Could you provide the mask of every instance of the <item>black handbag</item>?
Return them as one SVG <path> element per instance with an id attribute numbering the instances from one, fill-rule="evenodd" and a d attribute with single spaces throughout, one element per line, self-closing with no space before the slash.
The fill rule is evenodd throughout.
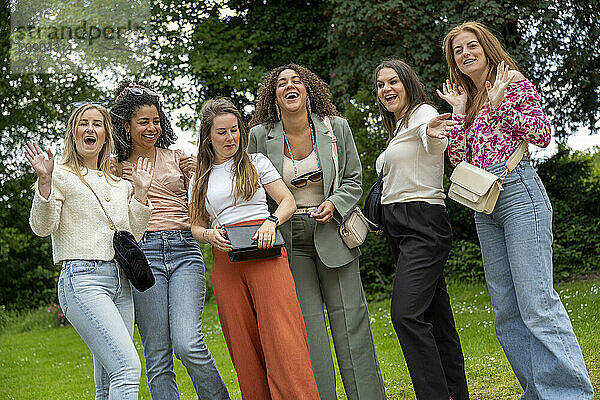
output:
<path id="1" fill-rule="evenodd" d="M 257 241 L 252 239 L 261 225 L 260 223 L 255 225 L 246 225 L 224 226 L 225 236 L 231 243 L 233 250 L 227 253 L 231 262 L 238 262 L 272 258 L 276 258 L 282 256 L 282 248 L 285 244 L 282 236 L 277 228 L 274 246 L 267 249 L 259 249 Z"/>
<path id="2" fill-rule="evenodd" d="M 363 209 L 363 213 L 370 223 L 372 223 L 371 229 L 377 231 L 383 231 L 382 224 L 383 220 L 382 215 L 382 207 L 381 200 L 383 189 L 383 166 L 377 180 L 372 186 L 365 200 L 365 203 Z"/>
<path id="3" fill-rule="evenodd" d="M 155 283 L 155 279 L 151 271 L 148 261 L 131 232 L 120 230 L 120 231 L 115 228 L 115 232 L 113 238 L 113 245 L 115 252 L 115 259 L 121 267 L 132 284 L 138 291 L 142 292 L 152 287 Z"/>
<path id="4" fill-rule="evenodd" d="M 124 230 L 118 230 L 107 212 L 98 196 L 88 183 L 84 179 L 84 182 L 96 197 L 102 209 L 110 223 L 110 229 L 114 230 L 113 241 L 113 246 L 115 253 L 115 259 L 131 283 L 138 291 L 142 292 L 152 287 L 155 283 L 155 279 L 151 271 L 147 258 L 139 246 L 132 233 Z"/>

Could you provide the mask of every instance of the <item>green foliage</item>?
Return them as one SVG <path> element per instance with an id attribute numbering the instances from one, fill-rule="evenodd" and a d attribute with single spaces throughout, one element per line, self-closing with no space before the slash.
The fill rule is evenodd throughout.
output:
<path id="1" fill-rule="evenodd" d="M 369 234 L 365 242 L 361 248 L 362 254 L 360 258 L 360 265 L 361 277 L 364 289 L 370 299 L 379 299 L 391 297 L 392 286 L 395 274 L 396 266 L 395 260 L 393 260 L 384 235 Z"/>
<path id="2" fill-rule="evenodd" d="M 483 271 L 483 267 L 481 253 L 479 243 L 465 240 L 456 240 L 453 241 L 449 257 L 444 271 L 446 276 L 452 279 L 462 282 L 474 282 L 484 280 Z"/>
<path id="3" fill-rule="evenodd" d="M 553 226 L 554 238 L 554 270 L 556 279 L 564 279 L 579 274 L 600 269 L 600 244 L 597 240 L 600 236 L 600 178 L 593 169 L 593 163 L 598 153 L 593 155 L 581 152 L 573 152 L 563 145 L 556 154 L 538 166 L 538 173 L 543 181 L 554 209 L 554 222 Z"/>
<path id="4" fill-rule="evenodd" d="M 328 18 L 327 1 L 300 2 L 249 0 L 236 0 L 217 2 L 209 2 L 197 7 L 197 2 L 162 0 L 156 6 L 156 21 L 165 39 L 160 46 L 161 58 L 156 60 L 156 69 L 162 77 L 163 92 L 167 93 L 172 104 L 176 106 L 188 105 L 197 113 L 205 100 L 218 95 L 231 97 L 241 110 L 247 114 L 263 75 L 269 69 L 292 62 L 307 66 L 327 80 L 335 59 L 335 52 L 327 47 Z M 194 127 L 197 121 L 189 113 L 182 121 L 184 127 Z M 183 76 L 192 82 L 189 86 L 177 84 L 177 78 Z"/>
<path id="5" fill-rule="evenodd" d="M 333 7 L 329 44 L 339 52 L 331 83 L 336 96 L 342 96 L 345 102 L 350 101 L 363 88 L 369 86 L 373 69 L 382 58 L 401 58 L 413 67 L 424 84 L 426 92 L 440 109 L 449 110 L 448 106 L 434 94 L 448 75 L 441 44 L 445 35 L 450 28 L 468 20 L 474 20 L 486 24 L 501 41 L 527 77 L 540 89 L 545 109 L 560 137 L 568 136 L 576 127 L 583 126 L 594 132 L 600 128 L 596 123 L 600 106 L 600 52 L 600 29 L 596 22 L 600 13 L 600 2 L 583 0 L 551 0 L 536 2 L 529 0 L 484 0 L 470 1 L 443 0 L 434 2 L 430 0 L 400 1 L 393 0 L 331 0 Z"/>
<path id="6" fill-rule="evenodd" d="M 50 238 L 38 238 L 30 230 L 28 220 L 33 192 L 31 188 L 35 177 L 22 154 L 25 141 L 38 141 L 43 148 L 63 137 L 64 126 L 71 110 L 70 103 L 77 100 L 101 99 L 100 92 L 96 87 L 97 83 L 95 77 L 72 75 L 20 75 L 10 74 L 9 41 L 10 24 L 8 0 L 0 0 L 0 96 L 2 100 L 0 104 L 0 193 L 0 305 L 19 309 L 36 307 L 56 301 L 56 284 L 58 269 L 52 265 Z"/>

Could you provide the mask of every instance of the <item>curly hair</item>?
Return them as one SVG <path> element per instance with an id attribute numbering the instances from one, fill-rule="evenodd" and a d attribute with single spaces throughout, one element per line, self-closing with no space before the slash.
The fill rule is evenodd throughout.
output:
<path id="1" fill-rule="evenodd" d="M 210 218 L 205 203 L 208 188 L 208 184 L 215 157 L 215 152 L 211 140 L 211 131 L 214 118 L 220 115 L 232 114 L 236 117 L 239 131 L 239 140 L 237 152 L 232 156 L 233 164 L 231 168 L 235 185 L 234 194 L 234 205 L 240 198 L 246 201 L 251 200 L 260 186 L 258 173 L 246 150 L 248 143 L 248 131 L 242 119 L 240 112 L 228 98 L 222 97 L 216 97 L 205 102 L 200 111 L 201 116 L 200 133 L 198 144 L 198 154 L 190 205 L 190 220 L 192 224 L 197 224 L 203 221 L 209 222 Z"/>
<path id="2" fill-rule="evenodd" d="M 139 108 L 145 106 L 155 106 L 158 111 L 161 129 L 161 133 L 155 144 L 156 147 L 167 148 L 175 142 L 177 138 L 173 130 L 169 119 L 163 109 L 162 103 L 157 95 L 152 95 L 144 91 L 138 95 L 131 92 L 128 88 L 137 88 L 154 90 L 152 86 L 149 82 L 141 81 L 124 80 L 114 92 L 116 104 L 109 110 L 114 120 L 115 150 L 119 162 L 126 160 L 130 153 L 133 145 L 131 136 L 126 134 L 124 124 L 124 122 L 131 122 L 132 117 Z"/>
<path id="3" fill-rule="evenodd" d="M 331 101 L 331 93 L 327 83 L 307 68 L 296 64 L 291 63 L 273 69 L 266 73 L 258 90 L 255 111 L 249 123 L 250 128 L 261 124 L 265 124 L 270 127 L 280 120 L 275 104 L 277 79 L 280 73 L 288 69 L 295 71 L 300 77 L 301 81 L 305 85 L 308 97 L 310 101 L 311 111 L 316 114 L 322 119 L 327 116 L 342 116 Z"/>

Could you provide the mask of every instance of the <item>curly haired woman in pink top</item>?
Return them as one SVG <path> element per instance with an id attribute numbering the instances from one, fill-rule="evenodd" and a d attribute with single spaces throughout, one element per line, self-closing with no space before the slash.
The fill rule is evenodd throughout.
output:
<path id="1" fill-rule="evenodd" d="M 527 151 L 518 166 L 504 178 L 503 187 L 494 210 L 490 215 L 475 212 L 475 221 L 480 242 L 486 279 L 495 315 L 495 327 L 498 339 L 524 391 L 521 399 L 593 399 L 593 391 L 580 348 L 565 309 L 553 287 L 552 244 L 552 207 L 541 180 L 531 165 Z M 443 41 L 452 84 L 448 79 L 438 94 L 453 107 L 453 120 L 462 122 L 449 133 L 448 154 L 453 165 L 464 160 L 500 176 L 506 169 L 506 161 L 523 141 L 544 148 L 550 143 L 550 126 L 540 106 L 540 96 L 530 82 L 518 71 L 515 63 L 505 51 L 496 37 L 482 23 L 466 22 L 450 30 Z"/>

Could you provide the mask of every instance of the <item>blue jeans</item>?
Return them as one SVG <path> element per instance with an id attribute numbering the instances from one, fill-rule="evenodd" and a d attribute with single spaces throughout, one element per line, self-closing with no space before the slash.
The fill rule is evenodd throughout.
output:
<path id="1" fill-rule="evenodd" d="M 199 399 L 214 400 L 229 399 L 228 392 L 204 339 L 202 331 L 202 314 L 206 286 L 205 269 L 201 251 L 190 231 L 160 231 L 145 233 L 139 244 L 149 260 L 156 284 L 145 292 L 139 292 L 133 287 L 136 319 L 144 348 L 148 381 L 152 398 L 159 400 L 180 398 L 173 368 L 173 352 L 182 362 L 191 378 Z"/>
<path id="2" fill-rule="evenodd" d="M 138 398 L 138 391 L 141 372 L 140 360 L 132 340 L 134 311 L 130 285 L 122 270 L 116 266 L 114 261 L 72 260 L 63 262 L 58 285 L 58 296 L 60 305 L 69 321 L 92 351 L 94 362 L 94 377 L 97 400 L 134 400 Z"/>
<path id="3" fill-rule="evenodd" d="M 527 159 L 523 159 L 519 164 L 504 180 L 504 188 L 492 214 L 475 213 L 475 221 L 482 251 L 485 276 L 495 315 L 495 328 L 498 339 L 524 391 L 521 399 L 576 400 L 594 399 L 593 390 L 580 348 L 567 313 L 553 285 L 552 247 L 552 207 L 541 180 Z M 500 175 L 504 169 L 505 161 L 487 168 L 490 172 Z"/>

